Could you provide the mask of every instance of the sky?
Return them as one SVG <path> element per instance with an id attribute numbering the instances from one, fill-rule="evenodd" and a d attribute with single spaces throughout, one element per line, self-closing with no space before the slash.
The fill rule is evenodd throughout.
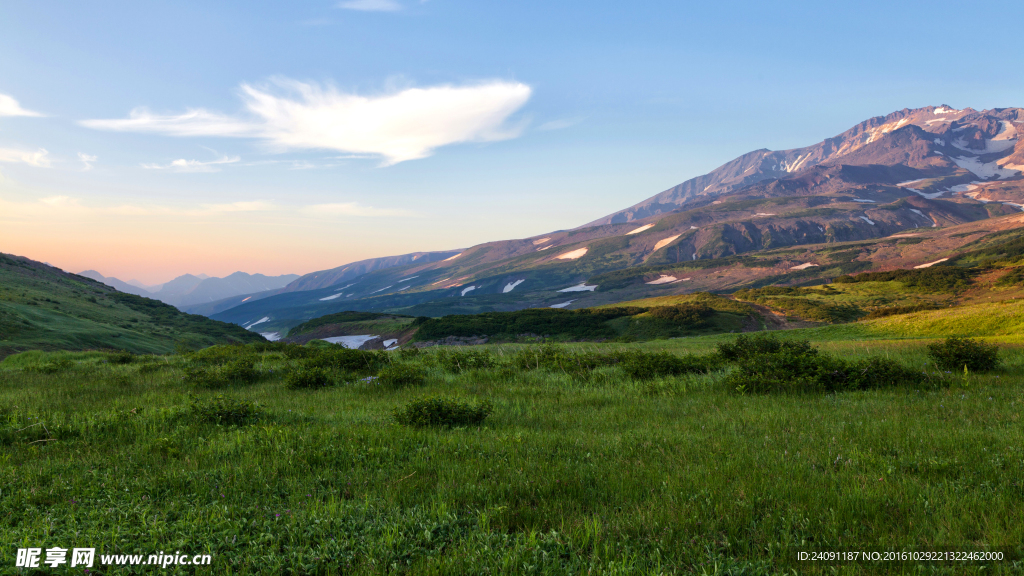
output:
<path id="1" fill-rule="evenodd" d="M 224 276 L 231 273 L 302 274 L 372 257 L 463 247 L 575 227 L 626 207 L 757 148 L 784 149 L 810 145 L 870 118 L 901 109 L 943 104 L 981 109 L 1024 105 L 1023 45 L 1006 19 L 1020 12 L 1018 2 L 858 2 L 683 2 L 399 0 L 44 3 L 6 0 L 0 6 L 0 249 L 74 272 L 95 269 L 106 275 L 156 284 L 185 273 Z"/>

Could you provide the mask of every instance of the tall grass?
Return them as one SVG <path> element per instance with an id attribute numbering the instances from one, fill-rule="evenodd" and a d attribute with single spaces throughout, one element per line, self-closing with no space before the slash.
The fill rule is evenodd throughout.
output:
<path id="1" fill-rule="evenodd" d="M 54 372 L 34 369 L 54 362 L 59 355 L 38 353 L 6 359 L 0 368 L 0 530 L 5 536 L 0 566 L 10 571 L 17 547 L 97 547 L 109 553 L 153 553 L 163 550 L 214 554 L 211 573 L 338 574 L 775 574 L 1020 573 L 1021 563 L 911 565 L 896 563 L 798 563 L 795 553 L 805 549 L 1021 548 L 1024 537 L 1024 428 L 1022 424 L 1024 353 L 1004 348 L 1002 368 L 989 374 L 951 375 L 951 385 L 928 389 L 908 387 L 837 393 L 743 395 L 726 385 L 734 366 L 632 379 L 621 362 L 593 362 L 585 379 L 574 372 L 591 357 L 626 357 L 625 351 L 709 355 L 725 337 L 665 341 L 630 347 L 596 344 L 553 347 L 563 360 L 515 365 L 523 346 L 488 347 L 470 363 L 431 353 L 380 355 L 376 371 L 404 365 L 424 377 L 417 386 L 384 386 L 377 379 L 336 369 L 337 385 L 289 390 L 286 380 L 316 356 L 291 347 L 229 348 L 205 356 L 227 366 L 236 354 L 251 358 L 260 377 L 209 389 L 183 379 L 196 356 L 141 356 L 123 365 L 94 354 L 62 354 Z M 440 428 L 401 426 L 392 414 L 420 398 L 437 397 L 494 408 L 483 424 Z M 819 342 L 820 350 L 854 360 L 881 356 L 923 371 L 928 361 L 923 343 Z"/>

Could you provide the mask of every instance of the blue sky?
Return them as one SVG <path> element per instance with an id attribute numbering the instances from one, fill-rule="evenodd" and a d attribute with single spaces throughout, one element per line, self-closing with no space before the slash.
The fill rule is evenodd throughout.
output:
<path id="1" fill-rule="evenodd" d="M 816 2 L 492 2 L 452 0 L 352 0 L 348 2 L 99 2 L 54 4 L 8 1 L 0 5 L 0 104 L 0 250 L 51 262 L 72 271 L 95 267 L 105 274 L 157 283 L 184 272 L 224 275 L 232 272 L 303 273 L 373 256 L 453 248 L 573 227 L 627 206 L 756 148 L 784 149 L 812 144 L 866 119 L 902 108 L 942 104 L 979 109 L 1022 105 L 1024 82 L 1017 65 L 1024 53 L 1013 25 L 1020 3 L 885 2 L 830 3 Z"/>

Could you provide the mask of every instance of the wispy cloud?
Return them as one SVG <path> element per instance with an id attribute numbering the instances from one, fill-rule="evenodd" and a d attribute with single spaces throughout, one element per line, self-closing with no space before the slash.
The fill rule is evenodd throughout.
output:
<path id="1" fill-rule="evenodd" d="M 143 169 L 162 170 L 171 170 L 179 172 L 214 172 L 219 171 L 219 165 L 236 163 L 240 161 L 240 157 L 228 157 L 226 156 L 220 159 L 206 162 L 197 160 L 179 159 L 165 165 L 155 164 L 142 164 Z"/>
<path id="2" fill-rule="evenodd" d="M 231 212 L 245 212 L 268 211 L 276 209 L 274 203 L 260 200 L 255 201 L 242 201 L 230 203 L 218 204 L 207 204 L 203 205 L 203 209 L 208 212 L 218 213 Z"/>
<path id="3" fill-rule="evenodd" d="M 84 164 L 83 170 L 87 171 L 93 168 L 92 164 L 98 160 L 98 157 L 94 155 L 90 155 L 80 152 L 79 151 L 78 156 L 79 160 Z"/>
<path id="4" fill-rule="evenodd" d="M 537 129 L 543 131 L 548 131 L 565 129 L 583 122 L 586 118 L 579 116 L 581 117 L 571 117 L 558 119 L 546 122 L 538 126 Z"/>
<path id="5" fill-rule="evenodd" d="M 371 11 L 392 12 L 399 11 L 403 8 L 401 4 L 393 0 L 347 0 L 339 3 L 337 6 L 343 9 L 363 11 Z"/>
<path id="6" fill-rule="evenodd" d="M 274 82 L 283 94 L 243 84 L 241 90 L 251 119 L 245 120 L 199 109 L 176 115 L 159 115 L 137 108 L 125 119 L 85 120 L 81 124 L 94 129 L 160 133 L 175 136 L 259 137 L 281 151 L 292 149 L 327 149 L 353 154 L 367 154 L 381 158 L 388 165 L 429 156 L 439 147 L 460 142 L 504 140 L 518 136 L 522 128 L 505 126 L 508 118 L 527 102 L 531 94 L 530 86 L 518 82 L 494 81 L 462 86 L 445 85 L 426 88 L 411 88 L 376 96 L 360 96 L 301 82 L 279 79 Z"/>
<path id="7" fill-rule="evenodd" d="M 369 206 L 363 206 L 356 202 L 350 202 L 346 203 L 333 203 L 312 205 L 304 208 L 303 211 L 314 215 L 344 216 L 377 217 L 412 216 L 413 214 L 407 210 L 397 209 L 380 209 Z"/>
<path id="8" fill-rule="evenodd" d="M 21 116 L 38 117 L 43 116 L 43 114 L 29 110 L 23 109 L 17 101 L 13 97 L 4 94 L 0 94 L 0 116 Z"/>
<path id="9" fill-rule="evenodd" d="M 36 167 L 50 167 L 51 163 L 48 156 L 49 152 L 41 148 L 36 151 L 32 151 L 4 148 L 0 148 L 0 162 L 11 163 L 21 163 Z"/>

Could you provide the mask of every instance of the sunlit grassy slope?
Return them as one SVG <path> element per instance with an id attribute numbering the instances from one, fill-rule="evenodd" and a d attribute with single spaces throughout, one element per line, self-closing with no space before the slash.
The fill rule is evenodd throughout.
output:
<path id="1" fill-rule="evenodd" d="M 0 254 L 0 358 L 16 351 L 38 349 L 47 350 L 123 349 L 137 352 L 162 353 L 172 351 L 178 342 L 191 347 L 209 346 L 216 343 L 257 341 L 263 338 L 237 326 L 183 313 L 159 301 L 121 293 L 103 284 L 28 259 Z"/>

